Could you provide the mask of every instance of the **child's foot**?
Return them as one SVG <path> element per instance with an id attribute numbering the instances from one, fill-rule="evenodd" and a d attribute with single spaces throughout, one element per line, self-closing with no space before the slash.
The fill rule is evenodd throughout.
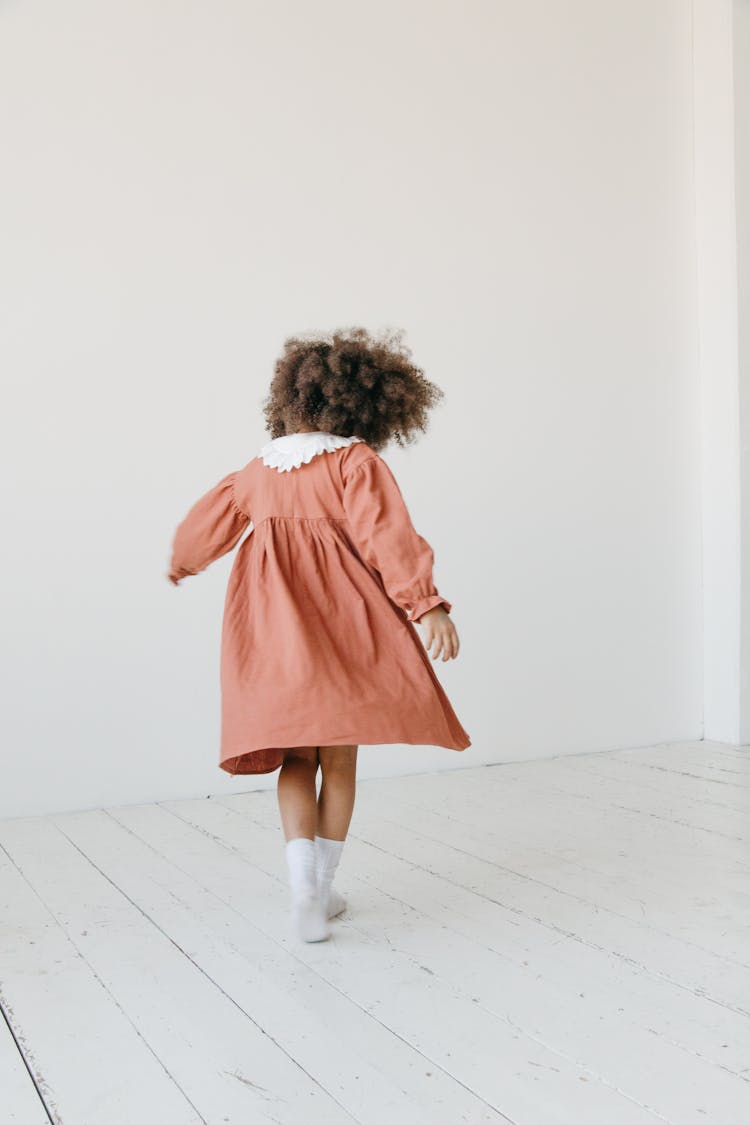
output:
<path id="1" fill-rule="evenodd" d="M 346 900 L 335 888 L 331 887 L 329 891 L 327 906 L 327 917 L 330 919 L 336 917 L 346 909 L 347 904 Z"/>
<path id="2" fill-rule="evenodd" d="M 307 942 L 313 942 L 325 940 L 330 937 L 330 929 L 328 925 L 323 904 L 318 894 L 311 892 L 300 892 L 292 897 L 292 919 L 295 932 L 298 938 Z"/>

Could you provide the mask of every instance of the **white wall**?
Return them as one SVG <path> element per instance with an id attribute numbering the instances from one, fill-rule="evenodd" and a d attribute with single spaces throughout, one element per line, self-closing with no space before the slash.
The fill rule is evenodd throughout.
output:
<path id="1" fill-rule="evenodd" d="M 236 791 L 277 780 L 229 778 L 218 769 L 219 644 L 223 598 L 231 557 L 175 590 L 164 577 L 173 529 L 193 500 L 228 470 L 246 464 L 266 437 L 259 408 L 285 335 L 349 324 L 404 326 L 417 359 L 447 393 L 429 434 L 413 450 L 387 452 L 420 530 L 436 547 L 438 585 L 451 599 L 463 645 L 460 660 L 435 666 L 474 744 L 468 752 L 397 747 L 360 751 L 361 776 L 701 737 L 702 709 L 699 393 L 695 323 L 690 5 L 684 0 L 447 3 L 253 2 L 101 4 L 5 5 L 0 37 L 3 175 L 3 306 L 9 326 L 4 451 L 4 782 L 0 816 Z"/>
<path id="2" fill-rule="evenodd" d="M 737 741 L 739 730 L 741 574 L 740 567 L 740 507 L 737 339 L 737 261 L 735 206 L 732 35 L 732 0 L 694 0 L 694 22 L 696 197 L 696 239 L 698 290 L 697 321 L 702 393 L 702 431 L 703 497 L 704 673 L 705 731 L 709 738 Z"/>
<path id="3" fill-rule="evenodd" d="M 735 0 L 733 18 L 734 121 L 737 245 L 736 275 L 738 290 L 738 383 L 740 447 L 739 454 L 740 497 L 739 518 L 741 529 L 741 572 L 740 642 L 741 664 L 739 692 L 740 715 L 738 741 L 750 744 L 750 1 Z"/>
<path id="4" fill-rule="evenodd" d="M 750 59 L 750 5 L 747 0 L 694 0 L 694 82 L 698 352 L 701 377 L 704 655 L 704 737 L 736 744 L 750 743 L 750 335 L 750 87 L 747 76 Z"/>

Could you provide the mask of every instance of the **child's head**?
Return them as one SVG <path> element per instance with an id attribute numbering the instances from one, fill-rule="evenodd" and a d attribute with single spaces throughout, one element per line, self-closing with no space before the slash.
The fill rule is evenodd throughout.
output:
<path id="1" fill-rule="evenodd" d="M 444 392 L 426 378 L 422 370 L 413 364 L 410 351 L 401 341 L 402 332 L 384 333 L 376 338 L 363 328 L 354 328 L 321 335 L 291 337 L 285 341 L 283 354 L 276 362 L 274 376 L 263 407 L 268 429 L 272 439 L 305 427 L 347 436 L 358 435 L 376 451 L 392 439 L 402 446 L 414 440 L 416 434 L 427 430 L 427 413 L 443 396 Z"/>

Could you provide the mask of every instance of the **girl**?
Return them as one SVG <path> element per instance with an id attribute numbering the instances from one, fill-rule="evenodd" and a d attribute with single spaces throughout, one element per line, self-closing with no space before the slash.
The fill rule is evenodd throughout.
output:
<path id="1" fill-rule="evenodd" d="M 232 549 L 252 522 L 252 530 L 235 556 L 225 599 L 221 647 L 222 724 L 219 766 L 232 775 L 279 772 L 277 793 L 285 841 L 294 928 L 301 940 L 318 941 L 330 937 L 329 920 L 347 905 L 332 885 L 354 806 L 357 751 L 360 744 L 434 745 L 461 751 L 471 745 L 429 661 L 456 658 L 460 645 L 448 602 L 434 586 L 432 548 L 415 530 L 398 484 L 379 452 L 391 438 L 403 446 L 426 428 L 427 412 L 444 394 L 412 362 L 399 333 L 374 339 L 364 328 L 316 337 L 287 339 L 263 406 L 270 439 L 244 467 L 229 473 L 195 503 L 175 532 L 169 578 L 175 586 Z M 316 801 L 317 767 L 323 775 Z M 423 628 L 424 646 L 413 623 Z"/>

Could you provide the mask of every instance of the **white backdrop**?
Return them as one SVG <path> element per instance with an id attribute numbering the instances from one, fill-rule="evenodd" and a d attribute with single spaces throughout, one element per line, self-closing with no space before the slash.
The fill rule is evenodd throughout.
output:
<path id="1" fill-rule="evenodd" d="M 737 348 L 739 413 L 740 452 L 740 490 L 739 505 L 741 577 L 739 705 L 740 715 L 739 741 L 750 742 L 750 0 L 735 0 L 733 7 L 733 44 L 735 179 L 737 259 L 732 272 L 737 288 Z"/>
<path id="2" fill-rule="evenodd" d="M 7 320 L 4 503 L 4 767 L 0 816 L 114 805 L 275 785 L 276 778 L 231 778 L 218 769 L 220 628 L 230 556 L 176 589 L 165 578 L 172 532 L 192 502 L 226 472 L 247 462 L 266 438 L 260 406 L 284 337 L 295 332 L 355 324 L 404 327 L 415 358 L 447 393 L 427 435 L 411 450 L 386 449 L 418 529 L 435 547 L 437 587 L 451 600 L 463 647 L 458 661 L 434 665 L 474 745 L 466 752 L 404 746 L 360 750 L 361 777 L 701 737 L 702 727 L 700 433 L 694 259 L 690 9 L 680 0 L 533 2 L 252 2 L 70 3 L 6 4 L 0 41 L 3 152 L 3 307 Z"/>

